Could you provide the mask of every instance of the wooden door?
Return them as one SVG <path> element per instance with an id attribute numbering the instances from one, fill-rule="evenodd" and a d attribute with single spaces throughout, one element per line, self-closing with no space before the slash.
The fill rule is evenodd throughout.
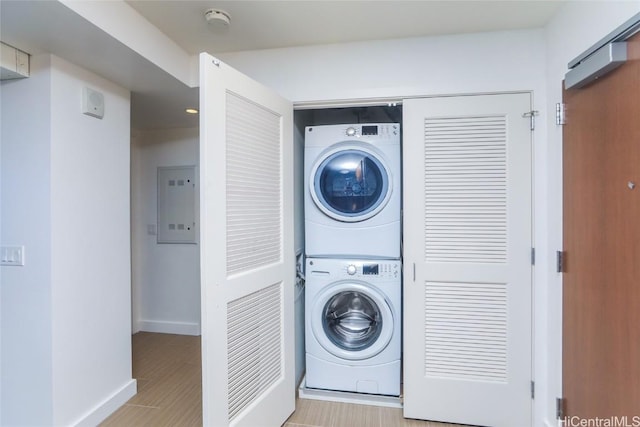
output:
<path id="1" fill-rule="evenodd" d="M 200 56 L 200 138 L 201 228 L 202 346 L 203 425 L 208 426 L 274 426 L 283 424 L 295 408 L 294 299 L 295 261 L 293 235 L 293 111 L 291 103 L 237 71 L 207 54 Z"/>
<path id="2" fill-rule="evenodd" d="M 628 44 L 630 61 L 585 88 L 565 90 L 563 97 L 566 108 L 566 122 L 563 132 L 563 243 L 566 259 L 563 281 L 563 389 L 565 414 L 582 418 L 640 416 L 640 39 L 638 35 Z"/>
<path id="3" fill-rule="evenodd" d="M 531 425 L 532 277 L 531 255 L 532 239 L 532 153 L 530 121 L 522 115 L 532 110 L 530 93 L 415 99 L 404 101 L 403 187 L 404 201 L 404 320 L 404 417 L 477 425 L 513 427 Z"/>

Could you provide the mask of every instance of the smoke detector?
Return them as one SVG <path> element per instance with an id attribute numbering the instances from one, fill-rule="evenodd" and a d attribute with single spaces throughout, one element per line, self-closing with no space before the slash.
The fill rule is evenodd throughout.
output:
<path id="1" fill-rule="evenodd" d="M 221 10 L 215 9 L 209 9 L 203 14 L 208 24 L 209 28 L 216 32 L 222 32 L 228 30 L 231 21 L 230 15 L 226 12 Z"/>

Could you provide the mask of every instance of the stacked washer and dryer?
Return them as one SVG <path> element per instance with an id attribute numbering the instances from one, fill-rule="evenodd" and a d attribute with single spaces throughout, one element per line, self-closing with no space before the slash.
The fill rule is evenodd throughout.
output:
<path id="1" fill-rule="evenodd" d="M 401 359 L 401 271 L 400 250 L 401 232 L 400 125 L 395 123 L 310 126 L 305 129 L 304 169 L 305 173 L 305 223 L 306 285 L 305 306 L 306 388 L 396 396 L 400 395 Z"/>

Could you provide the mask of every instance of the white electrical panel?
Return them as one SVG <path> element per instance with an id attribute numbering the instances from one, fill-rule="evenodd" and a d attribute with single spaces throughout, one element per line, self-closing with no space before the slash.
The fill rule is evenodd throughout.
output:
<path id="1" fill-rule="evenodd" d="M 157 243 L 196 243 L 197 234 L 196 229 L 196 170 L 195 166 L 182 166 L 178 167 L 158 167 L 158 210 Z"/>

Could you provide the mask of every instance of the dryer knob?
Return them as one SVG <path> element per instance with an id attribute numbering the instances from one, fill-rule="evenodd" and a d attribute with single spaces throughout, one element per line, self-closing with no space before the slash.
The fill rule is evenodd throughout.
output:
<path id="1" fill-rule="evenodd" d="M 356 129 L 353 127 L 349 127 L 348 129 L 347 127 L 346 134 L 348 136 L 355 136 L 356 134 Z"/>
<path id="2" fill-rule="evenodd" d="M 356 274 L 357 270 L 356 266 L 352 264 L 347 267 L 347 273 L 350 275 L 352 275 Z"/>

